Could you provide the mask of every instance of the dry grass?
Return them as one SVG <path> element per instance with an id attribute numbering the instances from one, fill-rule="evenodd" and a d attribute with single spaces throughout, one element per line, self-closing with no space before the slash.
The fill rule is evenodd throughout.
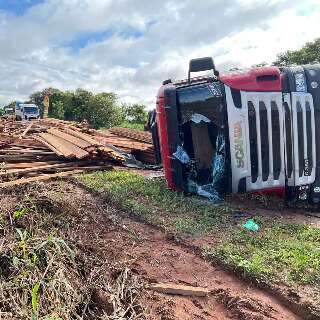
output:
<path id="1" fill-rule="evenodd" d="M 72 225 L 81 222 L 88 214 L 88 207 L 83 207 L 81 203 L 87 204 L 81 195 L 72 194 L 65 183 L 56 183 L 49 189 L 44 185 L 39 184 L 10 190 L 2 193 L 0 201 L 1 210 L 0 221 L 0 319 L 41 319 L 45 320 L 76 319 L 144 319 L 144 311 L 139 302 L 142 285 L 137 277 L 133 275 L 124 265 L 115 268 L 107 261 L 90 253 L 82 252 L 71 231 Z"/>

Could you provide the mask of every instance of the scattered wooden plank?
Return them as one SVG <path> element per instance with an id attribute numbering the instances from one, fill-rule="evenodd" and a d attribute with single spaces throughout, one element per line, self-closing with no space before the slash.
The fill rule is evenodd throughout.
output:
<path id="1" fill-rule="evenodd" d="M 57 154 L 59 156 L 63 156 L 63 153 L 61 152 L 52 145 L 50 144 L 41 137 L 39 136 L 34 138 L 36 139 L 34 140 L 38 140 L 36 141 L 40 142 L 46 146 L 51 150 Z"/>
<path id="2" fill-rule="evenodd" d="M 26 135 L 33 125 L 33 122 L 31 122 L 19 137 L 19 139 L 21 139 Z"/>
<path id="3" fill-rule="evenodd" d="M 20 169 L 30 168 L 33 167 L 49 165 L 61 163 L 65 163 L 66 162 L 56 161 L 41 161 L 37 162 L 29 162 L 11 163 L 5 163 L 3 167 L 3 170 Z"/>
<path id="4" fill-rule="evenodd" d="M 0 150 L 0 155 L 4 154 L 7 155 L 28 155 L 37 156 L 50 155 L 54 155 L 55 153 L 49 150 L 47 151 L 38 150 L 22 149 L 4 149 Z"/>
<path id="5" fill-rule="evenodd" d="M 21 169 L 14 169 L 8 170 L 4 172 L 0 172 L 0 177 L 9 175 L 10 174 L 24 174 L 28 173 L 44 171 L 45 170 L 63 168 L 68 168 L 70 171 L 70 166 L 73 170 L 75 168 L 79 168 L 79 165 L 83 164 L 80 162 L 69 162 L 67 163 L 62 163 L 47 165 L 45 165 L 33 167 Z M 86 164 L 90 164 L 87 162 L 83 163 Z"/>
<path id="6" fill-rule="evenodd" d="M 211 292 L 208 289 L 200 287 L 194 287 L 190 286 L 173 284 L 163 283 L 159 283 L 157 284 L 150 284 L 148 288 L 154 291 L 167 294 L 171 294 L 189 296 L 195 296 L 202 297 L 206 296 Z"/>
<path id="7" fill-rule="evenodd" d="M 82 159 L 89 156 L 89 153 L 68 141 L 61 138 L 53 135 L 49 133 L 41 133 L 40 136 L 43 139 L 48 143 L 58 150 L 67 158 L 73 158 Z"/>
<path id="8" fill-rule="evenodd" d="M 71 175 L 78 174 L 83 172 L 83 170 L 73 170 L 71 171 L 63 172 L 52 174 L 46 174 L 29 178 L 22 178 L 17 180 L 6 182 L 4 182 L 0 183 L 0 188 L 4 188 L 19 185 L 27 184 L 33 182 L 37 182 L 51 180 L 51 179 L 65 177 Z"/>
<path id="9" fill-rule="evenodd" d="M 69 134 L 57 129 L 51 128 L 52 129 L 48 129 L 48 132 L 58 137 L 60 137 L 83 149 L 84 149 L 91 146 L 91 144 L 87 141 L 79 138 L 75 136 Z"/>
<path id="10" fill-rule="evenodd" d="M 79 138 L 88 142 L 92 146 L 102 146 L 102 144 L 98 141 L 94 139 L 90 135 L 82 133 L 78 131 L 69 129 L 70 128 L 63 128 L 63 131 L 69 134 Z"/>

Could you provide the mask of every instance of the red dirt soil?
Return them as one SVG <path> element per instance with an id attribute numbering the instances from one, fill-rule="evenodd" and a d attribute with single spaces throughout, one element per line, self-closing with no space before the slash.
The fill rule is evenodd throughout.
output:
<path id="1" fill-rule="evenodd" d="M 177 320 L 200 319 L 238 319 L 255 320 L 278 319 L 288 320 L 301 318 L 285 307 L 274 297 L 265 291 L 256 288 L 219 268 L 213 266 L 189 249 L 170 240 L 165 233 L 147 225 L 121 216 L 121 213 L 110 205 L 104 204 L 97 198 L 80 188 L 72 185 L 67 191 L 74 201 L 74 205 L 80 210 L 85 209 L 86 217 L 72 213 L 71 221 L 75 228 L 70 228 L 69 234 L 64 235 L 67 241 L 70 236 L 77 249 L 98 256 L 113 264 L 127 265 L 132 271 L 140 276 L 147 283 L 162 282 L 205 287 L 213 291 L 207 298 L 193 297 L 186 297 L 156 293 L 148 290 L 143 291 L 142 304 L 147 308 L 147 319 Z"/>

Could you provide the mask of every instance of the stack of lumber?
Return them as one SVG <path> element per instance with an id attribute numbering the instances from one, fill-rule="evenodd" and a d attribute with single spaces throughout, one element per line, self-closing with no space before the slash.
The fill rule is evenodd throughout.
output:
<path id="1" fill-rule="evenodd" d="M 135 156 L 136 159 L 144 163 L 151 164 L 156 164 L 156 161 L 154 153 L 154 147 L 152 143 L 152 138 L 150 133 L 132 129 L 117 128 L 113 128 L 102 132 L 98 131 L 95 135 L 100 137 L 100 141 L 105 144 L 110 144 L 122 150 Z"/>
<path id="2" fill-rule="evenodd" d="M 122 128 L 113 128 L 109 129 L 109 132 L 118 136 L 125 137 L 139 141 L 145 142 L 145 143 L 149 144 L 153 144 L 151 134 L 148 132 L 134 129 Z"/>
<path id="3" fill-rule="evenodd" d="M 7 120 L 1 119 L 0 124 L 0 188 L 36 181 L 41 181 L 91 170 L 100 170 L 111 169 L 113 165 L 124 164 L 125 160 L 123 153 L 129 153 L 135 155 L 139 160 L 150 164 L 154 163 L 153 147 L 149 140 L 148 133 L 134 131 L 130 133 L 130 129 L 110 131 L 101 132 L 96 130 L 90 129 L 86 123 L 82 124 L 53 119 L 36 120 L 29 122 Z"/>

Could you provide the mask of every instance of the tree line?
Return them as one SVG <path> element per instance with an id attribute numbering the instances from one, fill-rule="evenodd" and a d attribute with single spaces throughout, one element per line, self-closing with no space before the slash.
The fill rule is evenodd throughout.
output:
<path id="1" fill-rule="evenodd" d="M 147 113 L 146 106 L 142 104 L 124 104 L 119 103 L 116 93 L 108 93 L 104 92 L 96 94 L 84 89 L 78 89 L 74 91 L 63 91 L 53 88 L 48 88 L 31 94 L 28 101 L 24 103 L 33 103 L 39 106 L 41 116 L 43 115 L 44 107 L 44 98 L 48 92 L 50 92 L 49 107 L 49 117 L 70 121 L 75 121 L 80 122 L 84 120 L 88 121 L 93 128 L 108 128 L 116 126 L 121 126 L 134 127 L 141 128 L 147 119 Z M 8 105 L 15 105 L 15 101 Z"/>
<path id="2" fill-rule="evenodd" d="M 36 92 L 30 95 L 29 103 L 34 103 L 40 107 L 40 113 L 43 114 L 43 103 L 46 92 L 50 91 L 49 117 L 72 121 L 81 121 L 86 120 L 95 128 L 109 128 L 115 126 L 133 127 L 141 129 L 147 118 L 146 106 L 139 104 L 120 104 L 115 93 L 101 93 L 95 94 L 89 91 L 82 89 L 78 89 L 74 91 L 62 91 L 58 89 L 50 88 L 45 90 Z M 281 66 L 296 65 L 314 63 L 320 63 L 320 38 L 312 42 L 305 43 L 305 46 L 298 50 L 288 51 L 279 54 L 272 65 Z M 265 62 L 255 66 L 265 66 Z M 11 104 L 15 105 L 15 101 Z"/>

